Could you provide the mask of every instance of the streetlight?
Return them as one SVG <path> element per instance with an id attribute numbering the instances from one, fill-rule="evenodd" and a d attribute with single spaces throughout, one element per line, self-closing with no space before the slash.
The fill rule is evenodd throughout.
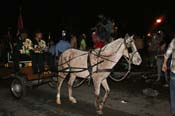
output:
<path id="1" fill-rule="evenodd" d="M 149 33 L 147 33 L 148 38 L 149 37 L 152 36 L 152 34 L 151 36 L 152 32 L 156 31 L 162 24 L 165 20 L 166 17 L 163 15 L 160 16 L 155 18 L 151 27 L 149 31 Z"/>
<path id="2" fill-rule="evenodd" d="M 159 17 L 156 21 L 157 24 L 160 24 L 162 21 L 161 17 L 160 19 Z"/>
<path id="3" fill-rule="evenodd" d="M 155 25 L 161 24 L 163 21 L 164 17 L 163 16 L 159 16 L 161 17 L 156 18 Z"/>

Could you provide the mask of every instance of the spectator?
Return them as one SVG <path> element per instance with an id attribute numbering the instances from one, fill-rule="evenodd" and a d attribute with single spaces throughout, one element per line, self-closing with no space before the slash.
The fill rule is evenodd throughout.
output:
<path id="1" fill-rule="evenodd" d="M 81 38 L 80 41 L 80 50 L 81 50 L 85 51 L 87 46 L 86 41 L 86 36 L 87 35 L 83 34 L 79 37 Z"/>
<path id="2" fill-rule="evenodd" d="M 165 52 L 166 46 L 166 44 L 163 40 L 160 44 L 160 46 L 158 48 L 158 52 L 156 57 L 157 61 L 156 59 L 157 68 L 157 72 L 158 76 L 156 81 L 160 81 L 162 72 L 161 73 L 161 69 L 163 62 L 163 57 Z M 168 81 L 167 77 L 167 73 L 165 71 L 164 75 L 166 83 L 165 85 L 167 86 Z"/>
<path id="3" fill-rule="evenodd" d="M 175 116 L 175 50 L 174 52 L 175 46 L 175 38 L 173 38 L 170 44 L 169 45 L 169 46 L 164 56 L 164 61 L 162 67 L 162 71 L 167 72 L 167 65 L 168 59 L 171 55 L 172 58 L 171 59 L 170 74 L 170 92 L 171 106 L 172 115 Z"/>
<path id="4" fill-rule="evenodd" d="M 156 66 L 156 62 L 155 58 L 159 44 L 159 42 L 157 40 L 157 33 L 153 33 L 151 38 L 150 39 L 148 50 L 149 52 L 149 64 L 151 68 L 155 67 Z"/>
<path id="5" fill-rule="evenodd" d="M 71 34 L 71 37 L 70 41 L 71 47 L 77 49 L 77 38 L 75 34 Z"/>
<path id="6" fill-rule="evenodd" d="M 68 39 L 68 37 L 66 31 L 63 30 L 62 32 L 62 36 L 59 42 L 56 44 L 55 49 L 55 54 L 58 59 L 60 57 L 58 56 L 66 50 L 70 48 L 71 48 L 71 46 L 67 39 Z"/>
<path id="7" fill-rule="evenodd" d="M 95 47 L 95 43 L 96 43 L 98 38 L 99 38 L 96 32 L 94 31 L 92 34 L 93 47 L 94 49 Z"/>
<path id="8" fill-rule="evenodd" d="M 108 38 L 107 36 L 108 40 L 113 32 L 113 24 L 111 20 L 109 19 L 108 18 L 107 23 L 105 26 L 106 32 L 107 30 L 107 34 Z"/>
<path id="9" fill-rule="evenodd" d="M 99 37 L 101 41 L 106 42 L 107 40 L 106 41 L 107 33 L 105 27 L 103 24 L 98 24 L 97 27 L 97 31 L 96 32 Z"/>
<path id="10" fill-rule="evenodd" d="M 98 38 L 97 39 L 97 40 L 94 45 L 95 50 L 97 48 L 102 48 L 104 46 L 104 42 L 102 41 Z"/>

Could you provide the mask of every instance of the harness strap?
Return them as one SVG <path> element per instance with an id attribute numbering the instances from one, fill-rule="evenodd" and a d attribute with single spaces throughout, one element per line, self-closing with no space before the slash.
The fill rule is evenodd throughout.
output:
<path id="1" fill-rule="evenodd" d="M 87 69 L 89 73 L 89 75 L 87 79 L 88 79 L 88 85 L 89 87 L 92 77 L 92 75 L 93 71 L 92 73 L 93 69 L 94 65 L 93 67 L 91 63 L 91 58 L 90 58 L 92 51 L 89 51 L 87 59 L 87 63 L 88 69 Z"/>
<path id="2" fill-rule="evenodd" d="M 88 68 L 74 67 L 66 67 L 66 68 L 59 70 L 58 71 L 58 72 L 69 73 L 75 73 L 82 72 L 88 70 Z M 91 68 L 93 68 L 94 66 L 98 66 L 97 65 L 102 63 L 103 62 L 105 61 L 101 61 L 93 65 L 91 65 Z M 75 69 L 79 69 L 79 71 L 72 71 Z M 91 70 L 92 70 L 93 69 L 91 69 Z M 69 71 L 68 72 L 68 70 L 69 70 Z M 89 76 L 89 75 L 88 74 L 88 76 Z"/>
<path id="3" fill-rule="evenodd" d="M 77 58 L 81 56 L 86 55 L 89 53 L 85 53 L 83 54 L 82 54 L 78 56 L 72 58 L 68 60 L 63 63 L 58 65 L 59 66 L 61 66 L 68 63 L 76 58 Z M 60 57 L 61 57 L 61 56 L 60 55 Z"/>
<path id="4" fill-rule="evenodd" d="M 99 69 L 95 71 L 95 73 L 104 72 L 111 72 L 115 70 L 113 69 Z"/>

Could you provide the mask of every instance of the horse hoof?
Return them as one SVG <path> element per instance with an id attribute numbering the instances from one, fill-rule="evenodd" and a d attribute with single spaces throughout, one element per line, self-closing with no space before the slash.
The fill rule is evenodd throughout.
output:
<path id="1" fill-rule="evenodd" d="M 102 110 L 103 108 L 103 104 L 100 104 L 99 106 L 99 110 Z"/>
<path id="2" fill-rule="evenodd" d="M 71 103 L 76 104 L 77 103 L 76 99 L 72 97 L 72 98 L 69 99 Z"/>
<path id="3" fill-rule="evenodd" d="M 98 112 L 97 110 L 97 115 L 103 115 L 103 113 L 100 109 Z"/>
<path id="4" fill-rule="evenodd" d="M 74 104 L 76 104 L 78 102 L 75 100 L 71 102 Z"/>
<path id="5" fill-rule="evenodd" d="M 60 100 L 56 100 L 56 103 L 59 105 L 61 105 L 61 101 Z"/>

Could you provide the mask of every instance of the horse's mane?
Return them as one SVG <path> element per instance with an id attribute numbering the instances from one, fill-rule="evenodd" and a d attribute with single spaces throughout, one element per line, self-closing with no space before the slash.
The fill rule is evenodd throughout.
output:
<path id="1" fill-rule="evenodd" d="M 100 49 L 101 48 L 95 49 L 95 52 L 99 52 L 100 50 L 100 54 L 103 55 L 109 55 L 110 53 L 114 53 L 120 46 L 122 43 L 124 39 L 123 38 L 119 38 L 115 40 L 114 41 L 107 44 L 102 48 Z"/>

